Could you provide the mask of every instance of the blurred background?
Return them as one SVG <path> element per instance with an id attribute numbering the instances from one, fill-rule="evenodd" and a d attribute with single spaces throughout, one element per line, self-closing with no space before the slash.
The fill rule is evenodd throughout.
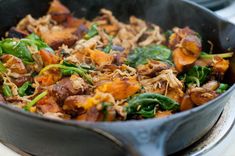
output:
<path id="1" fill-rule="evenodd" d="M 198 3 L 198 4 L 208 8 L 209 9 L 215 12 L 220 16 L 234 23 L 235 23 L 235 0 L 189 0 L 197 3 Z"/>

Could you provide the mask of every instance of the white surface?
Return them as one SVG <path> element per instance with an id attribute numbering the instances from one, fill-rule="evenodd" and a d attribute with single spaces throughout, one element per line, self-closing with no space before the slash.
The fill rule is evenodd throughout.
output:
<path id="1" fill-rule="evenodd" d="M 20 155 L 16 153 L 2 144 L 0 144 L 0 156 L 20 156 Z"/>

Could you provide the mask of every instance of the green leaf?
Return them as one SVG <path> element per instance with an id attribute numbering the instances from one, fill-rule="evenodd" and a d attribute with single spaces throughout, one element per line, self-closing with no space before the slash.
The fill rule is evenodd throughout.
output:
<path id="1" fill-rule="evenodd" d="M 92 24 L 86 35 L 83 37 L 88 40 L 89 39 L 97 35 L 98 33 L 97 24 Z"/>
<path id="2" fill-rule="evenodd" d="M 221 94 L 228 90 L 229 89 L 229 85 L 224 83 L 220 83 L 220 85 L 218 89 L 217 88 L 216 93 Z"/>
<path id="3" fill-rule="evenodd" d="M 171 53 L 172 53 L 170 49 L 165 46 L 161 45 L 151 45 L 146 47 L 140 48 L 136 48 L 128 55 L 127 60 L 127 64 L 133 67 L 136 67 L 141 64 L 146 64 L 148 61 L 150 59 L 163 61 L 168 63 L 171 62 Z"/>
<path id="4" fill-rule="evenodd" d="M 171 110 L 175 111 L 179 109 L 179 104 L 173 100 L 163 95 L 152 93 L 145 93 L 137 95 L 128 101 L 128 105 L 126 108 L 126 109 L 128 116 L 139 115 L 145 118 L 151 118 L 155 116 L 157 109 L 158 108 L 162 110 Z"/>
<path id="5" fill-rule="evenodd" d="M 5 84 L 4 83 L 2 87 L 3 93 L 3 94 L 5 97 L 9 97 L 13 95 L 11 90 L 9 86 Z"/>
<path id="6" fill-rule="evenodd" d="M 34 88 L 32 88 L 32 83 L 28 81 L 26 82 L 19 88 L 18 87 L 18 92 L 21 97 L 26 95 L 30 95 L 33 94 L 34 90 Z"/>
<path id="7" fill-rule="evenodd" d="M 32 55 L 29 49 L 29 47 L 34 48 L 36 52 L 37 51 L 43 49 L 49 52 L 55 53 L 54 52 L 52 48 L 51 48 L 44 42 L 35 34 L 34 33 L 29 35 L 25 38 L 18 40 L 12 38 L 8 38 L 1 41 L 0 42 L 0 51 L 1 53 L 10 54 L 15 56 L 21 59 L 26 63 L 30 63 L 34 61 L 32 57 Z"/>
<path id="8" fill-rule="evenodd" d="M 2 40 L 0 43 L 1 48 L 3 53 L 10 54 L 15 56 L 23 60 L 30 62 L 34 61 L 33 60 L 31 53 L 28 48 L 26 43 L 9 38 Z"/>
<path id="9" fill-rule="evenodd" d="M 207 80 L 209 75 L 211 74 L 212 70 L 210 68 L 201 66 L 193 66 L 185 75 L 185 85 L 186 83 L 188 87 L 189 86 L 195 84 L 199 87 Z"/>

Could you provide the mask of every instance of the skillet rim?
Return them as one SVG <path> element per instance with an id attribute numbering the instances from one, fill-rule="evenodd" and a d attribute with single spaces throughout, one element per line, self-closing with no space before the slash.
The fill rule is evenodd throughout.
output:
<path id="1" fill-rule="evenodd" d="M 89 121 L 68 120 L 63 120 L 46 117 L 38 114 L 29 112 L 19 108 L 14 107 L 6 103 L 4 103 L 0 102 L 0 107 L 1 107 L 6 110 L 15 113 L 17 113 L 24 116 L 33 118 L 33 119 L 42 121 L 49 122 L 56 124 L 62 124 L 70 126 L 76 126 L 84 128 L 90 128 L 94 130 L 95 129 L 86 125 L 87 124 L 98 125 L 102 125 L 106 124 L 110 125 L 111 124 L 121 124 L 138 123 L 142 123 L 150 121 L 167 120 L 165 121 L 169 120 L 186 116 L 189 114 L 198 112 L 199 110 L 203 110 L 205 109 L 214 103 L 216 103 L 218 100 L 223 98 L 234 91 L 235 89 L 235 82 L 227 91 L 214 99 L 204 104 L 188 110 L 181 112 L 176 113 L 164 118 L 156 119 L 158 118 L 152 118 L 140 120 L 136 120 L 116 121 L 112 122 L 102 121 L 93 122 Z M 235 24 L 232 23 L 224 19 L 210 10 L 199 5 L 191 1 L 185 0 L 180 0 L 184 3 L 186 3 L 190 5 L 190 7 L 195 7 L 206 13 L 214 18 L 213 20 L 217 20 L 223 23 L 233 25 L 235 28 Z"/>

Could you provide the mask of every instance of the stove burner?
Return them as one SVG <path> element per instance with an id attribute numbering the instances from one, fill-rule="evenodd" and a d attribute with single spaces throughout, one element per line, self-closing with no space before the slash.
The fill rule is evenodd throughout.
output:
<path id="1" fill-rule="evenodd" d="M 222 9 L 229 5 L 232 1 L 235 1 L 233 0 L 190 0 L 193 1 L 201 5 L 210 9 L 214 11 L 217 10 Z"/>

